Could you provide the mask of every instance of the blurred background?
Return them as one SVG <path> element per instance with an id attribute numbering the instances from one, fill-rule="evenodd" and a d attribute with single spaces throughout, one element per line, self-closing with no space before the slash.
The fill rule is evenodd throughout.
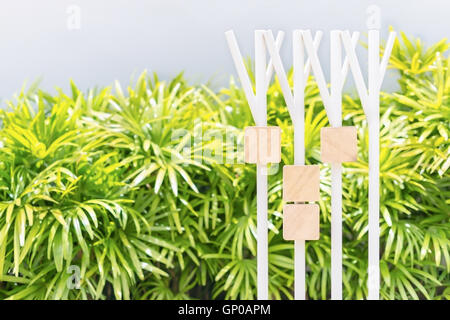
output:
<path id="1" fill-rule="evenodd" d="M 8 99 L 19 90 L 25 81 L 29 84 L 40 78 L 42 88 L 53 93 L 56 86 L 67 90 L 71 77 L 82 90 L 96 86 L 110 85 L 116 79 L 127 85 L 133 77 L 145 69 L 156 72 L 163 79 L 172 77 L 183 70 L 192 84 L 208 81 L 214 89 L 227 83 L 230 75 L 235 75 L 235 70 L 225 41 L 224 32 L 230 29 L 234 30 L 243 55 L 253 57 L 253 30 L 260 28 L 286 31 L 282 52 L 286 67 L 291 65 L 291 31 L 299 27 L 325 31 L 320 49 L 321 60 L 326 73 L 328 69 L 329 29 L 367 30 L 367 8 L 374 4 L 380 9 L 381 27 L 384 40 L 391 24 L 396 31 L 403 30 L 410 36 L 420 37 L 428 46 L 447 36 L 450 26 L 447 1 L 439 0 L 378 1 L 356 0 L 339 1 L 323 0 L 306 1 L 243 0 L 189 0 L 155 0 L 151 1 L 133 0 L 17 0 L 0 2 L 0 41 L 1 45 L 0 72 L 0 99 Z M 384 86 L 385 91 L 396 85 L 396 81 L 388 74 Z M 360 47 L 360 53 L 364 56 L 365 50 Z"/>

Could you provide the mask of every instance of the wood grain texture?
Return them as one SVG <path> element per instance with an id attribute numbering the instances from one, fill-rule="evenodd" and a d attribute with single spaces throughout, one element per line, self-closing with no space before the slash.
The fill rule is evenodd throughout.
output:
<path id="1" fill-rule="evenodd" d="M 357 128 L 352 126 L 353 127 L 325 127 L 321 129 L 321 160 L 325 163 L 332 163 L 353 162 L 357 161 Z"/>
<path id="2" fill-rule="evenodd" d="M 318 165 L 285 165 L 283 168 L 283 200 L 287 202 L 291 201 L 296 202 L 316 201 L 320 200 L 320 169 Z"/>
<path id="3" fill-rule="evenodd" d="M 283 210 L 283 236 L 284 240 L 318 240 L 320 236 L 320 212 L 318 204 L 285 204 Z"/>
<path id="4" fill-rule="evenodd" d="M 244 161 L 247 163 L 260 164 L 264 165 L 270 163 L 279 163 L 281 160 L 281 128 L 274 126 L 254 126 L 245 128 L 244 147 Z"/>

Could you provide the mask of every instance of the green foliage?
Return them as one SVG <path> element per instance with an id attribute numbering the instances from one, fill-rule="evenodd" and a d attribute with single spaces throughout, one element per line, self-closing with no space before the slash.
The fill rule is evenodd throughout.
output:
<path id="1" fill-rule="evenodd" d="M 231 80 L 229 87 L 215 93 L 205 86 L 195 87 L 187 84 L 181 75 L 168 82 L 144 74 L 124 93 L 120 85 L 82 94 L 73 83 L 70 97 L 61 91 L 55 97 L 39 91 L 22 92 L 6 111 L 1 111 L 0 148 L 0 299 L 254 299 L 256 295 L 256 239 L 255 166 L 240 163 L 222 164 L 221 155 L 242 157 L 236 144 L 224 138 L 229 134 L 242 143 L 242 129 L 253 122 L 243 91 Z M 444 40 L 426 50 L 418 40 L 413 43 L 404 36 L 394 46 L 390 65 L 400 73 L 399 92 L 381 94 L 381 145 L 381 296 L 385 299 L 449 299 L 450 178 L 449 173 L 450 81 L 449 58 L 445 58 L 450 44 Z M 367 296 L 367 152 L 368 140 L 366 123 L 358 98 L 344 96 L 344 123 L 358 126 L 359 161 L 345 166 L 343 178 L 344 299 L 361 299 Z M 293 244 L 282 239 L 281 169 L 269 177 L 269 252 L 270 294 L 273 299 L 293 299 Z M 306 243 L 307 291 L 309 299 L 327 299 L 330 295 L 330 183 L 328 166 L 321 166 L 321 240 Z M 307 163 L 319 164 L 319 130 L 329 124 L 316 85 L 311 78 L 306 87 L 305 139 Z M 282 127 L 283 164 L 293 163 L 292 127 L 279 85 L 275 81 L 268 90 L 268 123 Z M 73 288 L 74 271 L 80 271 L 80 288 Z"/>

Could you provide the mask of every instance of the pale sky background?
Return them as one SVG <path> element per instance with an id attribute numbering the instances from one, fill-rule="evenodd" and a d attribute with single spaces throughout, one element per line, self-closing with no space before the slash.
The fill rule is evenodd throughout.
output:
<path id="1" fill-rule="evenodd" d="M 193 84 L 210 79 L 215 88 L 227 83 L 230 75 L 236 75 L 224 35 L 225 30 L 233 29 L 244 56 L 253 56 L 253 30 L 260 29 L 284 30 L 286 37 L 282 50 L 285 66 L 289 67 L 292 63 L 291 48 L 291 32 L 295 29 L 321 30 L 325 32 L 320 51 L 320 58 L 327 74 L 329 57 L 328 53 L 329 31 L 333 29 L 344 29 L 366 31 L 367 7 L 375 3 L 381 10 L 381 25 L 382 35 L 385 39 L 389 25 L 410 35 L 420 37 L 428 45 L 450 35 L 450 0 L 380 0 L 376 1 L 356 0 L 337 1 L 333 0 L 173 0 L 15 0 L 0 2 L 0 99 L 9 99 L 20 89 L 24 81 L 32 82 L 42 77 L 41 87 L 52 92 L 56 86 L 68 90 L 71 77 L 84 90 L 91 87 L 108 85 L 117 79 L 126 86 L 133 76 L 146 69 L 157 72 L 161 78 L 167 79 L 184 70 L 187 77 Z M 81 30 L 69 30 L 67 26 L 69 15 L 67 11 L 72 4 L 81 9 Z M 391 87 L 396 83 L 391 73 L 383 86 Z M 360 49 L 360 53 L 363 58 L 364 49 Z"/>

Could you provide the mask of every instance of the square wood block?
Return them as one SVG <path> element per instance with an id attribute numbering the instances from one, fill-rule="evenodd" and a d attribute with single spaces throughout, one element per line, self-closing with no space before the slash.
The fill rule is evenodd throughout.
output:
<path id="1" fill-rule="evenodd" d="M 284 240 L 318 240 L 320 236 L 320 212 L 318 204 L 285 204 L 283 210 L 283 236 Z"/>
<path id="2" fill-rule="evenodd" d="M 274 126 L 270 126 L 268 127 L 262 126 L 245 127 L 244 146 L 244 159 L 246 163 L 260 164 L 277 163 L 281 162 L 281 128 Z"/>
<path id="3" fill-rule="evenodd" d="M 325 127 L 321 129 L 321 160 L 325 163 L 333 163 L 352 162 L 357 161 L 357 130 L 355 126 L 347 127 L 338 127 L 334 128 L 330 127 Z"/>
<path id="4" fill-rule="evenodd" d="M 283 200 L 287 202 L 295 202 L 320 201 L 320 169 L 318 165 L 285 165 L 283 168 Z"/>

